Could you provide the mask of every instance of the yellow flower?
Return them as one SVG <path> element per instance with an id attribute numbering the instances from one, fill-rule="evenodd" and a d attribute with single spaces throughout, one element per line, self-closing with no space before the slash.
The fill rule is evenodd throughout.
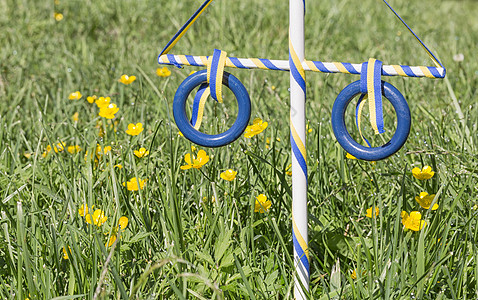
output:
<path id="1" fill-rule="evenodd" d="M 99 159 L 100 158 L 104 155 L 111 151 L 112 147 L 110 146 L 105 146 L 103 149 L 98 143 L 95 152 L 96 156 L 94 158 L 94 154 L 92 153 L 91 152 L 90 157 L 91 159 L 95 158 L 95 163 L 96 162 L 98 161 L 97 158 Z M 88 153 L 89 155 L 88 149 L 85 154 L 85 162 L 88 158 Z"/>
<path id="2" fill-rule="evenodd" d="M 421 207 L 425 209 L 429 209 L 431 204 L 433 201 L 435 197 L 435 194 L 430 195 L 426 192 L 421 192 L 420 195 L 415 197 L 415 200 L 419 203 Z M 434 210 L 438 209 L 439 206 L 436 202 L 431 209 Z"/>
<path id="3" fill-rule="evenodd" d="M 207 203 L 208 201 L 207 197 L 205 195 L 203 198 L 203 203 Z M 211 203 L 214 203 L 215 202 L 215 198 L 216 197 L 212 196 L 211 201 Z"/>
<path id="4" fill-rule="evenodd" d="M 291 176 L 292 176 L 292 169 L 291 171 L 292 164 L 289 164 L 285 170 L 286 175 Z"/>
<path id="5" fill-rule="evenodd" d="M 72 119 L 74 122 L 78 122 L 79 118 L 79 114 L 80 113 L 76 112 L 72 115 Z"/>
<path id="6" fill-rule="evenodd" d="M 101 108 L 106 107 L 109 105 L 111 100 L 110 97 L 101 97 L 95 100 L 95 105 L 96 103 L 97 107 L 101 109 Z"/>
<path id="7" fill-rule="evenodd" d="M 260 195 L 256 197 L 255 206 L 254 211 L 257 212 L 263 213 L 267 212 L 270 208 L 272 204 L 270 200 L 267 200 L 267 198 L 264 194 L 260 194 Z"/>
<path id="8" fill-rule="evenodd" d="M 158 68 L 156 71 L 157 76 L 162 77 L 167 77 L 171 75 L 171 71 L 166 67 L 161 67 L 163 68 Z"/>
<path id="9" fill-rule="evenodd" d="M 246 127 L 244 135 L 246 138 L 250 138 L 260 133 L 268 127 L 268 122 L 263 122 L 263 120 L 259 118 L 257 118 L 253 120 L 253 124 Z"/>
<path id="10" fill-rule="evenodd" d="M 126 186 L 129 191 L 138 191 L 138 185 L 139 183 L 139 188 L 142 190 L 144 186 L 146 180 L 144 180 L 139 179 L 138 181 L 136 177 L 132 177 L 129 182 L 123 182 L 123 186 Z"/>
<path id="11" fill-rule="evenodd" d="M 184 158 L 184 160 L 188 164 L 180 167 L 183 170 L 194 168 L 197 169 L 201 168 L 204 165 L 209 161 L 209 157 L 204 150 L 199 150 L 196 159 L 193 155 L 191 159 L 191 153 L 187 153 Z"/>
<path id="12" fill-rule="evenodd" d="M 120 79 L 118 81 L 126 85 L 130 84 L 136 80 L 136 76 L 129 76 L 125 74 L 123 75 L 122 75 Z"/>
<path id="13" fill-rule="evenodd" d="M 69 259 L 68 252 L 64 246 L 62 250 L 63 252 L 63 259 L 67 260 Z M 71 252 L 71 248 L 72 247 L 68 246 L 69 251 Z"/>
<path id="14" fill-rule="evenodd" d="M 412 173 L 414 177 L 420 180 L 426 180 L 431 178 L 434 176 L 434 172 L 433 172 L 431 167 L 429 166 L 424 166 L 421 171 L 418 167 L 416 167 L 412 169 Z"/>
<path id="15" fill-rule="evenodd" d="M 356 157 L 348 153 L 346 154 L 346 158 L 353 160 L 357 159 L 356 158 Z"/>
<path id="16" fill-rule="evenodd" d="M 66 145 L 66 143 L 62 141 L 60 141 L 57 145 L 53 147 L 54 152 L 56 153 L 61 152 L 65 149 Z M 49 144 L 49 146 L 47 146 L 47 152 L 49 152 L 53 149 L 52 148 Z"/>
<path id="17" fill-rule="evenodd" d="M 65 143 L 61 142 L 59 143 L 58 143 L 56 147 L 54 147 L 55 152 L 62 152 L 64 149 L 66 145 Z"/>
<path id="18" fill-rule="evenodd" d="M 371 207 L 367 209 L 366 212 L 366 217 L 371 218 L 375 217 L 379 215 L 379 208 L 377 207 L 375 207 L 375 213 L 373 217 L 372 214 L 372 207 Z"/>
<path id="19" fill-rule="evenodd" d="M 117 238 L 115 234 L 112 234 L 109 239 L 109 240 L 105 245 L 106 248 L 111 247 L 113 245 Z"/>
<path id="20" fill-rule="evenodd" d="M 196 151 L 197 149 L 193 144 L 191 147 L 191 151 Z"/>
<path id="21" fill-rule="evenodd" d="M 47 145 L 45 150 L 46 151 L 42 153 L 42 157 L 45 158 L 51 151 L 51 146 L 49 145 Z"/>
<path id="22" fill-rule="evenodd" d="M 72 145 L 67 147 L 67 151 L 72 154 L 77 153 L 81 151 L 81 149 L 79 145 L 75 145 L 75 146 Z"/>
<path id="23" fill-rule="evenodd" d="M 128 218 L 126 216 L 122 216 L 122 218 L 121 216 L 118 222 L 118 229 L 123 230 L 125 230 L 128 224 Z"/>
<path id="24" fill-rule="evenodd" d="M 79 100 L 82 96 L 82 94 L 78 91 L 70 93 L 68 98 L 70 99 L 68 100 Z"/>
<path id="25" fill-rule="evenodd" d="M 98 144 L 97 143 L 96 151 L 96 155 L 99 156 L 106 154 L 110 151 L 111 151 L 112 147 L 110 146 L 106 146 L 103 148 Z"/>
<path id="26" fill-rule="evenodd" d="M 116 116 L 115 115 L 119 110 L 119 109 L 116 104 L 112 103 L 107 106 L 101 108 L 99 114 L 99 116 L 103 117 L 107 119 L 112 119 Z"/>
<path id="27" fill-rule="evenodd" d="M 225 180 L 230 181 L 234 180 L 237 174 L 237 172 L 231 169 L 228 169 L 220 174 L 220 177 Z"/>
<path id="28" fill-rule="evenodd" d="M 85 218 L 87 223 L 96 225 L 99 227 L 106 222 L 107 218 L 102 210 L 98 209 L 94 211 L 93 215 L 87 214 Z"/>
<path id="29" fill-rule="evenodd" d="M 310 129 L 308 122 L 306 125 L 306 134 L 311 133 L 313 131 L 311 127 Z"/>
<path id="30" fill-rule="evenodd" d="M 198 71 L 191 71 L 188 76 L 189 76 L 197 72 Z M 160 76 L 159 74 L 158 76 Z"/>
<path id="31" fill-rule="evenodd" d="M 55 12 L 54 15 L 55 20 L 57 21 L 61 21 L 63 19 L 63 15 L 64 14 L 60 13 Z"/>
<path id="32" fill-rule="evenodd" d="M 401 215 L 402 219 L 402 224 L 406 227 L 404 228 L 409 229 L 414 231 L 418 231 L 422 229 L 426 224 L 426 221 L 422 220 L 421 219 L 421 213 L 417 211 L 412 211 L 409 215 L 406 211 L 402 211 Z"/>
<path id="33" fill-rule="evenodd" d="M 91 104 L 95 102 L 98 98 L 96 95 L 92 95 L 94 96 L 89 96 L 87 97 L 87 101 Z"/>
<path id="34" fill-rule="evenodd" d="M 179 131 L 178 132 L 178 136 L 184 137 L 183 133 Z"/>
<path id="35" fill-rule="evenodd" d="M 126 130 L 126 133 L 129 135 L 134 136 L 138 135 L 143 131 L 143 127 L 142 123 L 138 123 L 134 124 L 135 123 L 130 123 L 128 126 L 128 130 Z"/>
<path id="36" fill-rule="evenodd" d="M 354 280 L 358 278 L 357 277 L 356 269 L 355 268 L 350 276 L 351 278 L 352 279 Z M 363 271 L 362 274 L 363 277 L 366 273 L 366 271 Z"/>
<path id="37" fill-rule="evenodd" d="M 134 155 L 138 157 L 139 158 L 145 157 L 145 156 L 149 155 L 149 151 L 148 151 L 143 147 L 142 147 L 138 150 L 134 150 Z"/>
<path id="38" fill-rule="evenodd" d="M 119 169 L 122 169 L 124 167 L 120 164 L 117 164 L 113 166 L 116 167 Z"/>
<path id="39" fill-rule="evenodd" d="M 79 215 L 83 217 L 87 215 L 88 213 L 88 208 L 87 204 L 82 204 L 80 208 L 78 210 Z M 94 208 L 94 204 L 91 208 L 92 209 Z"/>

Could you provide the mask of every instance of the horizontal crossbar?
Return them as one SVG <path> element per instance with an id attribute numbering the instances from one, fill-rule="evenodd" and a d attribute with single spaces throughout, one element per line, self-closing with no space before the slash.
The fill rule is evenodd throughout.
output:
<path id="1" fill-rule="evenodd" d="M 382 65 L 382 75 L 387 76 L 419 77 L 438 78 L 444 78 L 446 73 L 444 68 L 439 67 L 421 66 L 393 65 Z M 229 67 L 244 69 L 260 69 L 271 70 L 290 71 L 289 60 L 273 60 L 258 58 L 243 58 L 227 57 L 226 66 Z M 361 70 L 362 64 L 357 64 L 338 62 L 323 62 L 306 60 L 302 62 L 303 70 L 327 73 L 361 74 Z M 210 56 L 201 56 L 181 55 L 165 54 L 158 57 L 158 63 L 161 64 L 181 66 L 185 65 L 192 66 L 207 66 L 207 61 Z"/>

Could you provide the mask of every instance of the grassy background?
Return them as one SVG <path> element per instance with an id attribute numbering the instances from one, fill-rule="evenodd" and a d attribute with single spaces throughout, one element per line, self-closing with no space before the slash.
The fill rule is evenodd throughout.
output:
<path id="1" fill-rule="evenodd" d="M 111 0 L 107 1 L 23 1 L 0 0 L 0 197 L 0 299 L 94 298 L 95 288 L 101 283 L 100 298 L 179 299 L 292 299 L 292 262 L 290 177 L 284 171 L 290 162 L 288 72 L 229 70 L 244 83 L 252 98 L 252 118 L 259 117 L 270 123 L 267 130 L 250 140 L 242 138 L 225 148 L 205 149 L 212 160 L 199 170 L 180 171 L 184 155 L 191 151 L 191 143 L 179 136 L 170 112 L 177 85 L 195 68 L 175 69 L 167 79 L 155 76 L 156 58 L 163 46 L 202 1 Z M 332 132 L 329 119 L 333 101 L 342 88 L 359 77 L 307 73 L 307 100 L 309 181 L 309 233 L 311 261 L 311 298 L 470 299 L 478 298 L 477 197 L 477 104 L 478 63 L 475 57 L 478 39 L 477 2 L 424 0 L 391 3 L 448 68 L 446 80 L 385 78 L 405 95 L 412 111 L 412 129 L 406 145 L 395 156 L 375 164 L 346 159 Z M 306 20 L 306 57 L 311 60 L 361 62 L 373 56 L 389 64 L 432 65 L 426 54 L 380 1 L 308 1 Z M 209 55 L 215 47 L 226 50 L 230 56 L 288 59 L 288 1 L 216 1 L 172 51 L 176 54 Z M 225 130 L 237 109 L 225 100 L 226 105 L 207 105 L 205 129 L 209 132 Z M 98 109 L 84 100 L 92 94 L 111 97 L 120 109 L 114 131 L 109 122 L 99 124 Z M 420 210 L 428 223 L 419 233 L 402 230 L 400 211 Z M 124 214 L 130 220 L 106 268 L 105 263 L 110 249 L 104 246 L 110 231 Z M 88 225 L 77 210 L 84 203 L 104 210 L 109 220 L 101 227 Z M 47 145 L 61 141 L 82 147 L 80 154 L 54 153 L 42 158 Z M 438 211 L 420 209 L 414 198 L 422 191 L 437 194 Z M 437 174 L 425 184 L 412 178 L 411 168 L 430 165 Z M 97 143 L 114 149 L 98 162 L 84 159 L 85 150 L 94 151 Z M 253 213 L 255 197 L 263 192 L 273 204 L 268 214 Z M 148 179 L 142 192 L 129 192 L 121 184 L 134 176 Z M 142 122 L 147 130 L 133 139 L 124 133 L 128 124 Z M 235 182 L 220 180 L 219 173 L 229 168 L 239 171 Z M 122 74 L 137 75 L 138 79 L 127 87 L 116 81 Z M 149 157 L 138 159 L 131 152 L 141 146 L 151 149 Z M 381 209 L 378 219 L 365 218 L 365 210 L 374 205 Z M 84 97 L 78 101 L 68 101 L 68 94 L 79 89 Z M 62 259 L 62 248 L 70 246 L 69 260 Z M 52 13 L 61 12 L 65 19 L 56 22 Z M 465 55 L 461 63 L 452 58 L 458 53 Z M 73 113 L 79 112 L 79 122 L 72 122 Z M 393 117 L 385 125 L 393 131 Z M 106 134 L 100 137 L 97 127 L 102 127 Z M 358 278 L 350 278 L 354 269 Z M 112 167 L 120 162 L 122 169 Z"/>

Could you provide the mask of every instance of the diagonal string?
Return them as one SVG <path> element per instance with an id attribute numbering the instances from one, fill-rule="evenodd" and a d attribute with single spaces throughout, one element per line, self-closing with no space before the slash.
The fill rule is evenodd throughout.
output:
<path id="1" fill-rule="evenodd" d="M 213 0 L 206 0 L 199 8 L 176 33 L 163 49 L 159 55 L 160 56 L 164 54 L 167 54 L 181 38 L 191 26 L 204 11 L 209 5 Z"/>
<path id="2" fill-rule="evenodd" d="M 401 17 L 391 6 L 386 0 L 382 0 L 388 7 L 402 23 L 409 31 L 421 45 L 430 57 L 437 67 L 440 67 L 445 68 L 442 64 L 422 41 L 415 33 L 411 28 Z"/>

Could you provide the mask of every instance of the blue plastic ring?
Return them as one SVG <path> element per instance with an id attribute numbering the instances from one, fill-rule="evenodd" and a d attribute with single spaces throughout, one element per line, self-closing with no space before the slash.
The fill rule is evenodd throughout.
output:
<path id="1" fill-rule="evenodd" d="M 207 82 L 207 70 L 202 70 L 191 75 L 184 80 L 178 88 L 175 95 L 173 105 L 173 113 L 175 121 L 179 129 L 187 139 L 196 144 L 207 147 L 217 147 L 224 146 L 236 140 L 243 133 L 247 126 L 250 119 L 251 111 L 251 102 L 247 91 L 243 84 L 234 76 L 226 72 L 224 74 L 222 83 L 230 89 L 236 97 L 238 105 L 238 115 L 232 127 L 220 134 L 214 135 L 209 135 L 196 130 L 192 125 L 186 113 L 186 103 L 189 95 L 197 86 Z"/>
<path id="2" fill-rule="evenodd" d="M 343 89 L 338 96 L 333 106 L 331 119 L 333 131 L 339 144 L 349 153 L 359 159 L 370 161 L 374 161 L 384 159 L 392 155 L 400 149 L 406 141 L 410 131 L 411 123 L 411 117 L 409 107 L 403 95 L 392 85 L 386 82 L 382 81 L 382 93 L 390 102 L 394 107 L 397 117 L 397 129 L 390 141 L 379 147 L 366 147 L 356 142 L 351 136 L 347 130 L 344 119 L 346 109 L 352 99 L 360 93 L 360 81 L 355 81 Z"/>

